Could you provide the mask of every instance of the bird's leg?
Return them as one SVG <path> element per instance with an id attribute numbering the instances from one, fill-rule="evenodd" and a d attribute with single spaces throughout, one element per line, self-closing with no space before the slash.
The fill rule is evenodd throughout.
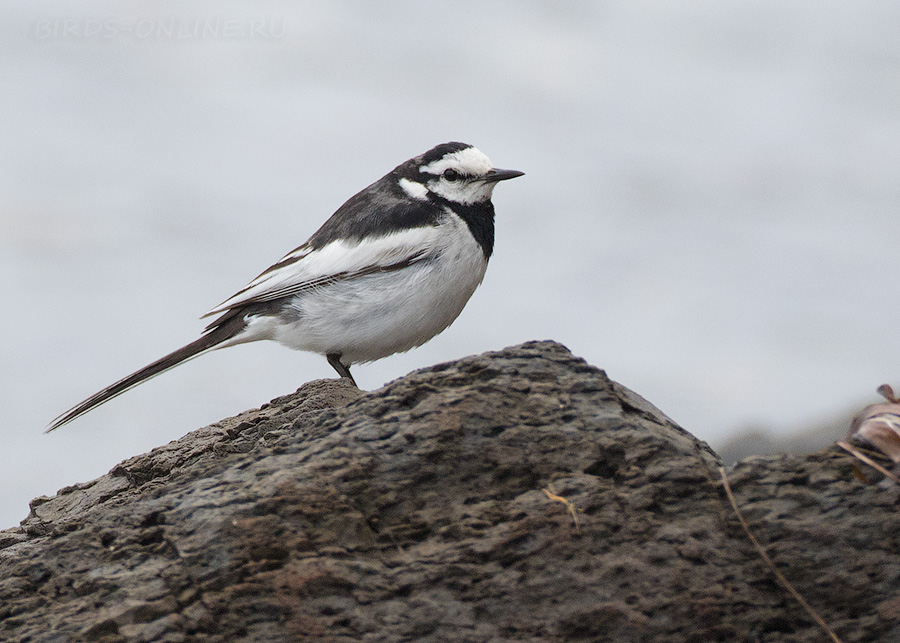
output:
<path id="1" fill-rule="evenodd" d="M 349 379 L 353 385 L 358 387 L 350 371 L 348 366 L 344 365 L 340 360 L 342 354 L 331 353 L 326 355 L 328 362 L 337 372 L 341 378 Z"/>

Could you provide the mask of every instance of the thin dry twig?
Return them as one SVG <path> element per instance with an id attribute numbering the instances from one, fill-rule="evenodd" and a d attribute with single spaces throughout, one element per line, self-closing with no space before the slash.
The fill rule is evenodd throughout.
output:
<path id="1" fill-rule="evenodd" d="M 851 445 L 845 442 L 840 441 L 836 444 L 861 461 L 875 469 L 887 477 L 900 484 L 900 478 L 895 474 L 874 461 Z"/>
<path id="2" fill-rule="evenodd" d="M 829 636 L 836 643 L 843 643 L 831 628 L 806 601 L 778 569 L 754 535 L 739 509 L 731 489 L 724 467 L 718 467 L 725 491 L 735 514 L 748 537 L 763 559 L 779 581 L 800 604 L 813 619 Z"/>
<path id="3" fill-rule="evenodd" d="M 556 494 L 555 490 L 552 483 L 542 490 L 549 499 L 563 503 L 572 517 L 575 527 L 576 533 L 580 534 L 580 525 L 577 516 L 577 511 L 573 503 L 569 500 Z"/>

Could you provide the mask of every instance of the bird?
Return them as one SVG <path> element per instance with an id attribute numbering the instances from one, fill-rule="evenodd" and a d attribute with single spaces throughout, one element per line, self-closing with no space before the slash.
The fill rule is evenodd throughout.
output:
<path id="1" fill-rule="evenodd" d="M 494 168 L 487 156 L 470 144 L 448 141 L 406 161 L 346 201 L 306 242 L 289 252 L 229 298 L 201 317 L 217 316 L 195 340 L 97 392 L 52 420 L 45 432 L 53 431 L 151 378 L 210 351 L 258 340 L 273 340 L 292 349 L 321 354 L 341 377 L 356 385 L 349 367 L 417 348 L 444 330 L 456 319 L 484 277 L 494 244 L 494 207 L 490 198 L 497 183 L 524 175 L 519 171 Z"/>

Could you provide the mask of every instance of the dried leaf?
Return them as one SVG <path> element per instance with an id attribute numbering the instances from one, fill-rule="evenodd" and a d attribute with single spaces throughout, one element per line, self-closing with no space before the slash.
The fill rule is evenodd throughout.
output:
<path id="1" fill-rule="evenodd" d="M 879 392 L 888 402 L 869 405 L 858 414 L 853 420 L 847 437 L 865 442 L 886 455 L 896 463 L 900 463 L 900 401 L 896 398 L 892 387 L 886 383 L 877 388 Z"/>

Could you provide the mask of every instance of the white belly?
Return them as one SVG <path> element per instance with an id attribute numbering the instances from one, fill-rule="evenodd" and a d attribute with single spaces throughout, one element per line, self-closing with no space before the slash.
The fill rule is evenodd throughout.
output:
<path id="1" fill-rule="evenodd" d="M 452 215 L 442 226 L 442 237 L 447 241 L 431 258 L 395 271 L 364 276 L 323 286 L 297 295 L 290 304 L 297 316 L 259 318 L 260 327 L 250 331 L 260 339 L 268 338 L 294 349 L 324 354 L 339 354 L 346 365 L 376 360 L 423 344 L 442 331 L 454 321 L 484 277 L 487 261 L 481 248 L 460 219 Z"/>

